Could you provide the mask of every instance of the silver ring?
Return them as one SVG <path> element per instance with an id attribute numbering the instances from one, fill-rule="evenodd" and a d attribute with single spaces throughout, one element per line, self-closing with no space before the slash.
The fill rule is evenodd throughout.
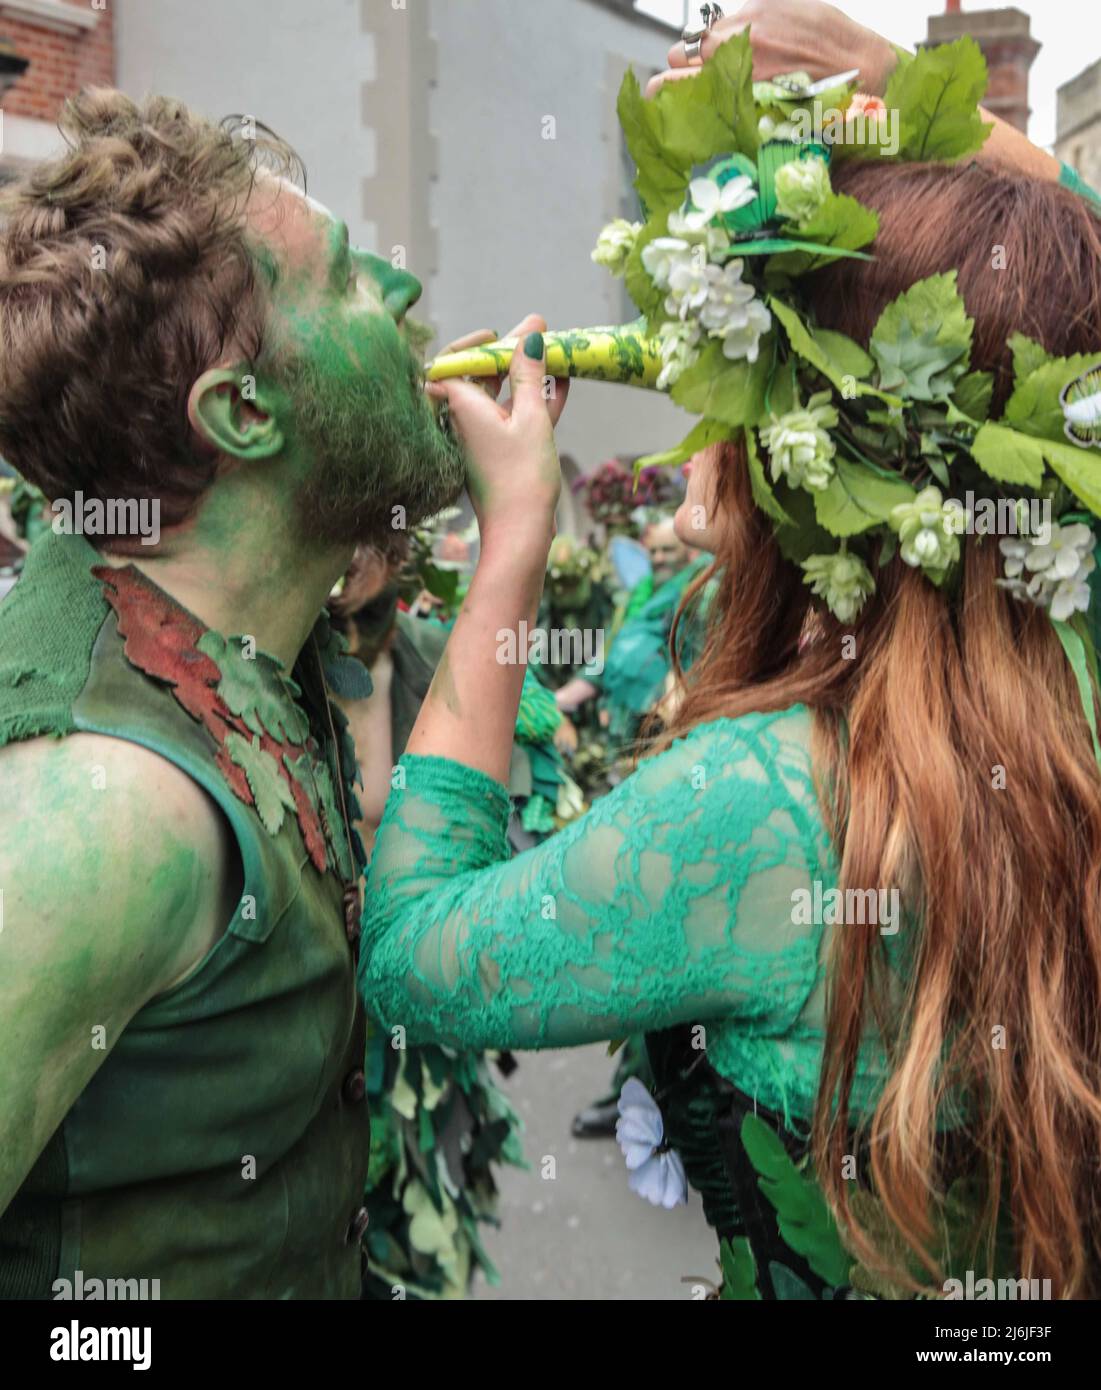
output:
<path id="1" fill-rule="evenodd" d="M 718 4 L 707 3 L 701 6 L 700 11 L 703 27 L 699 29 L 683 28 L 682 39 L 686 62 L 690 62 L 701 57 L 701 46 L 704 38 L 716 21 L 723 17 L 723 11 Z"/>

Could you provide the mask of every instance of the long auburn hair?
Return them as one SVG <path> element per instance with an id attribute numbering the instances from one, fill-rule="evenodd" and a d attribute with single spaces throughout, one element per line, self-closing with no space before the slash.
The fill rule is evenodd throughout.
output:
<path id="1" fill-rule="evenodd" d="M 682 615 L 712 576 L 718 583 L 705 650 L 683 681 L 683 698 L 658 747 L 711 719 L 806 704 L 814 715 L 812 754 L 821 805 L 839 857 L 841 888 L 899 887 L 906 918 L 920 925 L 901 1015 L 889 1009 L 877 926 L 848 925 L 834 933 L 829 964 L 825 1046 L 812 1137 L 818 1177 L 843 1229 L 861 1257 L 919 1288 L 856 1219 L 843 1166 L 853 1128 L 863 1131 L 872 1186 L 898 1232 L 932 1281 L 944 1278 L 934 1254 L 945 1175 L 937 1129 L 951 1095 L 965 1095 L 970 1173 L 984 1193 L 981 1259 L 991 1268 L 999 1207 L 1010 1212 L 1019 1275 L 1050 1280 L 1055 1297 L 1101 1296 L 1101 779 L 1075 680 L 1048 615 L 994 585 L 1002 565 L 996 539 L 964 536 L 961 581 L 952 592 L 938 590 L 897 556 L 876 574 L 877 591 L 849 629 L 811 600 L 801 572 L 782 557 L 767 519 L 754 507 L 741 451 L 726 444 L 718 461 L 715 506 L 725 523 L 715 563 L 686 596 Z M 1101 351 L 1101 223 L 1078 197 L 1057 185 L 983 166 L 891 166 L 853 161 L 836 171 L 834 183 L 880 213 L 875 262 L 841 261 L 812 279 L 817 321 L 865 343 L 883 306 L 917 279 L 953 268 L 975 327 L 971 367 L 995 373 L 995 414 L 1013 386 L 1009 334 L 1022 330 L 1056 355 Z M 872 1117 L 853 1116 L 850 1098 L 861 1036 L 878 1026 L 890 1058 L 889 1077 Z"/>

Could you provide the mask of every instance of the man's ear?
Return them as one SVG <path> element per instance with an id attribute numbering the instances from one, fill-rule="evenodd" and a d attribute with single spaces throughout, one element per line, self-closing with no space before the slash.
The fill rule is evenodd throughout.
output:
<path id="1" fill-rule="evenodd" d="M 266 398 L 256 387 L 255 378 L 247 373 L 247 368 L 211 368 L 201 374 L 193 384 L 188 400 L 188 418 L 193 429 L 212 450 L 245 460 L 269 458 L 279 453 L 285 444 L 284 435 Z"/>

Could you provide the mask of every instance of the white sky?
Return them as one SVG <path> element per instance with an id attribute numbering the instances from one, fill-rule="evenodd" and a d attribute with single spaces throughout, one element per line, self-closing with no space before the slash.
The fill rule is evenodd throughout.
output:
<path id="1" fill-rule="evenodd" d="M 1050 148 L 1055 136 L 1055 89 L 1101 57 L 1101 13 L 1095 0 L 1016 0 L 1015 7 L 1030 15 L 1032 36 L 1043 45 L 1030 72 L 1031 138 L 1036 143 Z M 945 8 L 934 0 L 891 0 L 889 6 L 882 0 L 834 0 L 838 7 L 857 21 L 879 31 L 897 43 L 912 47 L 926 36 L 928 15 Z M 686 7 L 685 0 L 636 0 L 638 9 L 682 26 Z M 963 11 L 995 8 L 999 6 L 963 3 Z M 728 15 L 738 10 L 737 0 L 723 5 Z M 698 3 L 689 0 L 693 21 L 698 17 Z"/>

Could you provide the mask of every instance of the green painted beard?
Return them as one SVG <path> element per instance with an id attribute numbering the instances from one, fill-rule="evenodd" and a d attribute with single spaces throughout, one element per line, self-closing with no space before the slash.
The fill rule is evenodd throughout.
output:
<path id="1" fill-rule="evenodd" d="M 442 509 L 461 492 L 465 476 L 463 450 L 451 434 L 440 427 L 421 389 L 421 373 L 416 359 L 401 340 L 373 350 L 364 370 L 345 373 L 320 364 L 315 355 L 305 353 L 276 368 L 291 401 L 297 442 L 313 457 L 313 471 L 300 487 L 298 512 L 304 537 L 313 542 L 373 545 L 387 553 L 394 537 Z"/>

